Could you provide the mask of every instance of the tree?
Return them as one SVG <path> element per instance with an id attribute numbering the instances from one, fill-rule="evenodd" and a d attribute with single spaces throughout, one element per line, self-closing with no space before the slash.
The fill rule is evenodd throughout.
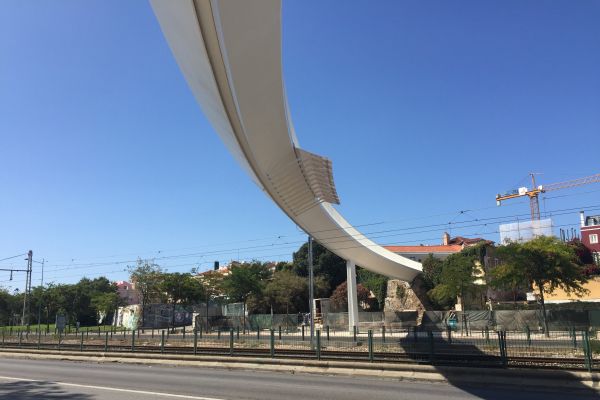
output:
<path id="1" fill-rule="evenodd" d="M 329 288 L 335 288 L 346 280 L 346 261 L 330 251 L 315 241 L 313 241 L 313 265 L 315 277 L 323 277 L 327 282 Z M 304 277 L 308 277 L 308 243 L 304 243 L 293 255 L 292 270 L 299 276 Z"/>
<path id="2" fill-rule="evenodd" d="M 377 301 L 378 309 L 383 310 L 385 304 L 385 300 L 387 295 L 387 287 L 388 279 L 387 277 L 370 271 L 363 268 L 357 268 L 357 281 L 365 287 L 370 291 L 373 292 Z"/>
<path id="3" fill-rule="evenodd" d="M 63 314 L 68 317 L 70 322 L 79 321 L 83 324 L 92 324 L 98 321 L 99 313 L 107 316 L 117 307 L 108 308 L 102 304 L 118 303 L 117 287 L 104 277 L 92 279 L 84 278 L 74 284 L 58 284 L 50 283 L 45 286 L 37 286 L 32 288 L 31 295 L 31 307 L 28 320 L 33 321 L 37 320 L 41 323 L 46 323 L 46 328 L 49 332 L 49 324 L 54 322 L 57 314 Z M 14 319 L 15 314 L 22 315 L 23 293 L 10 294 L 0 290 L 0 322 Z"/>
<path id="4" fill-rule="evenodd" d="M 272 278 L 267 284 L 264 291 L 264 295 L 272 307 L 278 312 L 284 312 L 287 314 L 291 312 L 298 312 L 306 308 L 306 295 L 308 290 L 307 279 L 298 276 L 289 270 L 283 270 L 274 273 Z"/>
<path id="5" fill-rule="evenodd" d="M 31 295 L 31 313 L 28 321 L 38 321 L 38 310 L 39 312 L 39 316 L 40 324 L 46 321 L 46 305 L 48 294 L 48 289 L 41 286 L 37 286 L 32 288 Z"/>
<path id="6" fill-rule="evenodd" d="M 330 292 L 330 288 L 329 283 L 325 277 L 321 276 L 318 276 L 314 278 L 314 294 L 315 298 L 327 298 Z M 307 288 L 308 290 L 308 285 Z M 308 299 L 308 294 L 307 297 Z"/>
<path id="7" fill-rule="evenodd" d="M 205 290 L 206 314 L 205 313 L 206 319 L 207 329 L 209 329 L 209 305 L 211 301 L 220 300 L 223 296 L 223 289 L 222 285 L 224 276 L 221 272 L 213 270 L 205 272 L 201 276 L 201 280 Z"/>
<path id="8" fill-rule="evenodd" d="M 130 275 L 130 278 L 140 296 L 142 304 L 142 326 L 145 326 L 144 316 L 147 304 L 152 301 L 160 297 L 160 287 L 162 271 L 160 267 L 151 260 L 146 260 L 138 259 L 135 267 L 128 267 Z"/>
<path id="9" fill-rule="evenodd" d="M 92 296 L 90 301 L 91 305 L 96 312 L 97 320 L 98 325 L 112 312 L 121 304 L 121 300 L 119 296 L 116 292 L 97 292 Z"/>
<path id="10" fill-rule="evenodd" d="M 434 257 L 431 252 L 422 262 L 423 276 L 425 279 L 426 284 L 432 288 L 441 283 L 441 277 L 443 266 L 443 261 L 439 259 Z"/>
<path id="11" fill-rule="evenodd" d="M 496 255 L 503 262 L 491 272 L 491 284 L 496 287 L 508 287 L 516 282 L 525 282 L 531 287 L 537 290 L 542 311 L 542 318 L 546 336 L 549 336 L 545 304 L 545 294 L 552 294 L 558 287 L 568 294 L 573 293 L 577 295 L 582 295 L 588 291 L 581 285 L 588 281 L 583 272 L 583 267 L 577 264 L 577 256 L 573 248 L 554 237 L 541 236 L 524 243 L 512 243 L 498 248 Z"/>
<path id="12" fill-rule="evenodd" d="M 345 309 L 348 307 L 348 303 L 347 282 L 342 282 L 333 292 L 330 298 L 332 305 L 337 309 Z M 361 284 L 357 284 L 357 296 L 359 304 L 367 302 L 370 295 L 370 291 Z"/>
<path id="13" fill-rule="evenodd" d="M 250 262 L 231 266 L 228 275 L 223 278 L 222 284 L 222 288 L 229 300 L 235 301 L 243 303 L 243 309 L 244 327 L 246 321 L 245 317 L 246 313 L 246 306 L 248 299 L 251 295 L 260 296 L 264 287 L 264 281 L 271 275 L 270 270 L 266 268 L 263 264 L 257 261 Z"/>
<path id="14" fill-rule="evenodd" d="M 277 262 L 275 266 L 275 271 L 289 271 L 293 270 L 293 264 L 292 262 L 284 261 L 279 261 L 281 262 Z"/>
<path id="15" fill-rule="evenodd" d="M 161 280 L 159 285 L 160 289 L 166 296 L 167 302 L 171 304 L 173 309 L 171 322 L 171 326 L 174 327 L 175 323 L 175 305 L 178 304 L 188 305 L 198 302 L 206 297 L 204 288 L 201 282 L 194 278 L 189 273 L 164 273 L 160 276 Z"/>
<path id="16" fill-rule="evenodd" d="M 205 288 L 199 280 L 194 278 L 189 273 L 163 273 L 161 276 L 160 289 L 167 297 L 167 301 L 173 304 L 183 304 L 185 305 L 194 304 L 205 298 Z"/>
<path id="17" fill-rule="evenodd" d="M 600 266 L 596 263 L 591 250 L 578 238 L 575 238 L 566 243 L 575 251 L 577 261 L 576 262 L 584 267 L 584 274 L 588 277 L 600 275 Z"/>
<path id="18" fill-rule="evenodd" d="M 43 299 L 45 305 L 46 323 L 46 331 L 49 332 L 49 325 L 52 321 L 51 320 L 51 315 L 54 316 L 62 309 L 64 309 L 64 304 L 65 302 L 63 289 L 65 285 L 57 285 L 50 283 L 46 288 L 44 292 Z"/>
<path id="19" fill-rule="evenodd" d="M 17 302 L 17 297 L 9 293 L 6 289 L 0 289 L 0 324 L 5 325 L 9 325 L 16 311 L 22 307 L 22 302 Z"/>
<path id="20" fill-rule="evenodd" d="M 97 295 L 108 293 L 117 295 L 117 288 L 107 278 L 102 277 L 91 279 L 83 277 L 78 283 L 71 285 L 67 285 L 63 288 L 66 306 L 65 310 L 71 322 L 78 321 L 84 325 L 90 325 L 98 322 L 98 317 L 97 312 L 92 303 L 92 298 Z M 108 311 L 113 311 L 116 307 Z"/>
<path id="21" fill-rule="evenodd" d="M 455 301 L 459 296 L 462 302 L 466 295 L 473 293 L 478 288 L 475 284 L 475 265 L 476 257 L 469 253 L 463 251 L 449 256 L 444 260 L 440 274 L 438 283 L 433 289 L 428 292 L 429 297 L 435 302 L 439 304 L 450 304 Z"/>

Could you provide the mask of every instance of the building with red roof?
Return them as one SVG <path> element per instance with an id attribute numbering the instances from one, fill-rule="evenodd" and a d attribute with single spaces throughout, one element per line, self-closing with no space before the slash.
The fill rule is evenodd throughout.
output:
<path id="1" fill-rule="evenodd" d="M 442 238 L 442 244 L 438 245 L 412 245 L 408 246 L 398 245 L 383 246 L 387 249 L 395 253 L 416 261 L 421 262 L 430 254 L 439 259 L 444 259 L 450 255 L 460 252 L 464 248 L 476 245 L 482 243 L 491 244 L 494 242 L 481 238 L 466 238 L 459 236 L 452 238 L 446 231 Z"/>

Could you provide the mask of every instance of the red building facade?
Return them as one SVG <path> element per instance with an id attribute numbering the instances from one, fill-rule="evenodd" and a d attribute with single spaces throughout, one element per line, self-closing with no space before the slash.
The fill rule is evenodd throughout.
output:
<path id="1" fill-rule="evenodd" d="M 581 241 L 592 253 L 596 265 L 600 265 L 600 215 L 592 216 L 585 216 L 583 210 L 580 214 L 580 221 Z"/>

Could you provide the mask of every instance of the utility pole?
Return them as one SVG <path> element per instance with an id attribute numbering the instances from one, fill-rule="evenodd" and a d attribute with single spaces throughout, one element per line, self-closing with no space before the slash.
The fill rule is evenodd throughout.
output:
<path id="1" fill-rule="evenodd" d="M 309 279 L 309 299 L 310 321 L 310 331 L 311 345 L 315 344 L 314 343 L 314 278 L 313 257 L 313 253 L 312 238 L 309 234 L 308 241 L 308 257 Z"/>
<path id="2" fill-rule="evenodd" d="M 22 315 L 22 319 L 21 324 L 24 326 L 28 326 L 29 322 L 28 320 L 30 308 L 31 281 L 32 269 L 32 254 L 33 254 L 31 250 L 29 250 L 27 259 L 26 278 L 26 284 L 24 294 L 23 310 Z"/>
<path id="3" fill-rule="evenodd" d="M 42 301 L 43 297 L 41 295 L 43 294 L 44 290 L 43 286 L 44 284 L 44 269 L 45 259 L 42 259 L 41 268 L 41 281 L 40 288 L 41 286 L 40 298 L 38 304 L 38 332 L 41 332 L 41 317 Z"/>

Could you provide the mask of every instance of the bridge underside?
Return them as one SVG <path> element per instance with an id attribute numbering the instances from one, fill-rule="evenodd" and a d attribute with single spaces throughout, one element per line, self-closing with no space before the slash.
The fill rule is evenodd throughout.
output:
<path id="1" fill-rule="evenodd" d="M 390 277 L 411 281 L 421 272 L 419 263 L 393 253 L 374 243 L 359 232 L 342 217 L 332 205 L 340 202 L 333 181 L 331 160 L 301 149 L 292 124 L 287 102 L 282 73 L 281 44 L 281 4 L 279 0 L 244 1 L 200 0 L 150 0 L 166 39 L 192 91 L 205 114 L 230 151 L 259 187 L 299 226 L 321 244 L 349 262 Z"/>

